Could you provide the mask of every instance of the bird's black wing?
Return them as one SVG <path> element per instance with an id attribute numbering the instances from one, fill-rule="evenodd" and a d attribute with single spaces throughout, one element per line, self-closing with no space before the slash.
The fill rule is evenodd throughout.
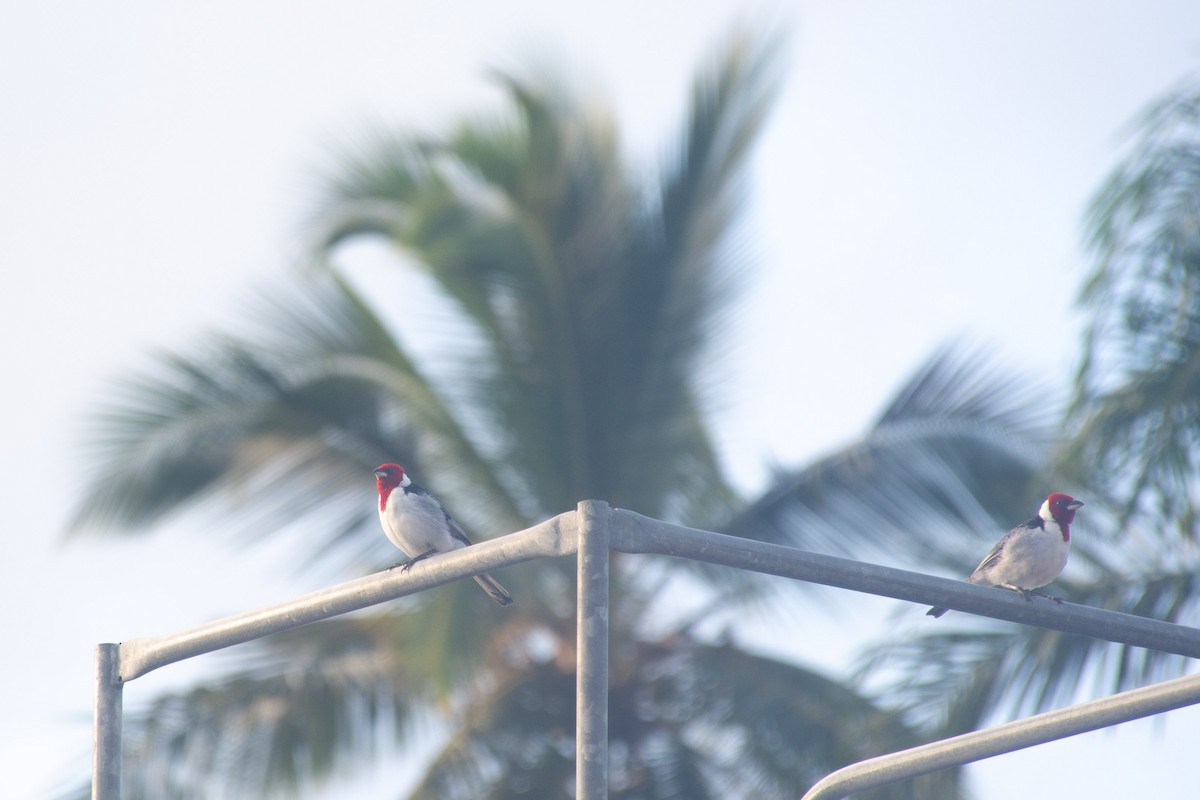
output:
<path id="1" fill-rule="evenodd" d="M 437 505 L 440 509 L 449 528 L 451 536 L 465 545 L 472 545 L 461 525 L 451 516 L 444 506 L 422 487 L 415 483 L 411 483 L 403 490 L 407 494 L 425 498 L 431 503 Z"/>
<path id="2" fill-rule="evenodd" d="M 1007 543 L 1017 532 L 1023 529 L 1044 529 L 1044 520 L 1039 516 L 1026 521 L 1007 533 L 991 550 L 974 570 L 973 575 L 994 565 L 999 559 Z"/>
<path id="3" fill-rule="evenodd" d="M 451 534 L 454 538 L 460 541 L 465 545 L 472 545 L 470 541 L 461 525 L 454 519 L 444 507 L 441 507 L 446 521 L 450 528 Z"/>

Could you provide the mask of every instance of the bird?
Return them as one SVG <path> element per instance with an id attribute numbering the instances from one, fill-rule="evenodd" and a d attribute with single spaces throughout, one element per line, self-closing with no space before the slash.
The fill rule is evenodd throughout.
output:
<path id="1" fill-rule="evenodd" d="M 388 569 L 401 567 L 406 570 L 419 561 L 437 553 L 450 552 L 471 545 L 462 527 L 436 498 L 410 479 L 404 467 L 394 463 L 384 463 L 373 470 L 379 497 L 379 518 L 384 531 L 390 541 L 410 557 L 407 561 L 397 563 Z M 488 574 L 479 574 L 473 578 L 498 605 L 507 606 L 513 603 L 513 598 L 503 586 Z"/>
<path id="2" fill-rule="evenodd" d="M 966 580 L 970 583 L 1004 587 L 1020 592 L 1028 602 L 1034 594 L 1062 603 L 1061 599 L 1035 590 L 1047 585 L 1057 578 L 1067 563 L 1070 544 L 1069 528 L 1077 511 L 1084 503 L 1064 493 L 1056 492 L 1050 494 L 1041 506 L 1036 516 L 1012 529 L 997 543 Z M 946 613 L 947 608 L 933 607 L 925 613 L 936 618 Z"/>

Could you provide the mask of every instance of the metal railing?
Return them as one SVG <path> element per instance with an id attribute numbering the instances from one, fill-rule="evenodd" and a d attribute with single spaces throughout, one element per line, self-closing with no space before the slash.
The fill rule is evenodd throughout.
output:
<path id="1" fill-rule="evenodd" d="M 116 800 L 120 797 L 122 685 L 164 665 L 449 583 L 464 577 L 543 557 L 574 555 L 578 556 L 576 781 L 578 800 L 605 800 L 608 794 L 608 568 L 610 551 L 675 556 L 988 616 L 1200 659 L 1200 629 L 1071 604 L 1029 603 L 1016 594 L 926 575 L 673 525 L 588 499 L 577 508 L 531 528 L 417 563 L 413 569 L 381 572 L 173 634 L 96 645 L 93 781 L 93 800 Z M 813 787 L 802 800 L 831 800 L 859 791 L 1200 702 L 1200 675 L 1190 675 L 854 764 L 832 773 Z"/>

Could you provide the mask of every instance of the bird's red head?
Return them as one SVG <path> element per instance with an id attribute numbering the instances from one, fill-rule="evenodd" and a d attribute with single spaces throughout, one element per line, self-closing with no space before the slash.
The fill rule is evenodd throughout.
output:
<path id="1" fill-rule="evenodd" d="M 380 498 L 380 504 L 381 510 L 386 506 L 386 502 L 392 491 L 396 488 L 403 485 L 406 479 L 406 473 L 402 466 L 392 463 L 385 463 L 375 468 L 373 472 L 376 477 L 377 488 Z"/>
<path id="2" fill-rule="evenodd" d="M 1049 511 L 1054 520 L 1058 523 L 1062 530 L 1064 539 L 1069 539 L 1069 526 L 1073 521 L 1076 510 L 1085 505 L 1067 494 L 1055 492 L 1049 495 L 1046 502 Z"/>

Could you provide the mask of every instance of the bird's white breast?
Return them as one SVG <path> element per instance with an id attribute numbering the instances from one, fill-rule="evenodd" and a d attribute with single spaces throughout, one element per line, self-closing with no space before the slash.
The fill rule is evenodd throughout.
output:
<path id="1" fill-rule="evenodd" d="M 443 508 L 428 494 L 407 493 L 400 487 L 393 489 L 384 508 L 379 513 L 381 524 L 389 540 L 411 558 L 431 550 L 444 552 L 462 546 L 450 535 Z"/>
<path id="2" fill-rule="evenodd" d="M 1055 523 L 1047 523 L 1045 528 L 1022 528 L 1006 541 L 1001 557 L 981 577 L 994 584 L 1011 584 L 1027 589 L 1041 588 L 1054 581 L 1066 566 L 1069 553 L 1069 542 L 1063 539 L 1059 526 Z"/>

